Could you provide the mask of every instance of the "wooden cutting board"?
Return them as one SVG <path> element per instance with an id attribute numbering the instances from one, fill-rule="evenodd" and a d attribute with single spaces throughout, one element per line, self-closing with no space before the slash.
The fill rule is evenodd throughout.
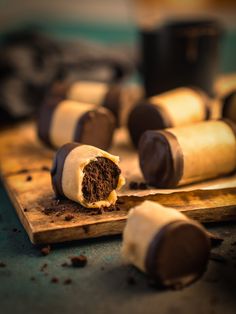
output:
<path id="1" fill-rule="evenodd" d="M 38 140 L 35 132 L 33 122 L 19 125 L 13 129 L 5 130 L 0 133 L 0 156 L 1 176 L 4 184 L 19 217 L 32 243 L 37 244 L 61 242 L 65 241 L 97 237 L 122 233 L 129 209 L 146 199 L 157 201 L 164 205 L 176 208 L 190 217 L 202 222 L 214 222 L 236 220 L 236 190 L 233 186 L 236 179 L 229 177 L 224 179 L 224 183 L 229 181 L 231 188 L 206 190 L 192 189 L 188 191 L 167 192 L 151 190 L 133 196 L 131 191 L 122 191 L 116 207 L 111 210 L 88 210 L 71 201 L 59 201 L 55 200 L 50 181 L 50 168 L 54 152 L 42 145 Z M 123 168 L 125 164 L 125 157 L 133 154 L 119 143 L 120 150 L 124 149 Z M 130 173 L 124 170 L 126 177 Z M 129 163 L 127 169 L 133 168 Z M 117 147 L 113 150 L 118 152 Z"/>

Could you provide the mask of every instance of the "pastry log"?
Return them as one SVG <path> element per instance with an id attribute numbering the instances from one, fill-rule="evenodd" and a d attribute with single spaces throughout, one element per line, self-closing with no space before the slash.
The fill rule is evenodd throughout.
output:
<path id="1" fill-rule="evenodd" d="M 71 100 L 62 99 L 58 96 L 54 96 L 47 99 L 40 111 L 38 121 L 38 136 L 44 143 L 56 148 L 57 148 L 69 142 L 77 142 L 85 144 L 93 145 L 102 149 L 108 149 L 111 144 L 115 127 L 115 121 L 111 112 L 105 108 L 96 106 L 89 104 L 81 103 Z"/>
<path id="2" fill-rule="evenodd" d="M 211 121 L 203 122 L 188 126 L 168 129 L 161 131 L 154 130 L 145 132 L 140 140 L 139 149 L 139 161 L 142 172 L 145 178 L 148 183 L 157 187 L 168 188 L 213 178 L 231 173 L 236 170 L 236 128 L 234 124 L 225 120 Z"/>
<path id="3" fill-rule="evenodd" d="M 81 145 L 77 143 L 67 143 L 58 150 L 55 156 L 53 166 L 51 171 L 52 185 L 57 197 L 65 197 L 79 203 L 85 207 L 89 208 L 106 207 L 115 204 L 117 197 L 116 191 L 123 185 L 125 181 L 118 166 L 119 161 L 119 157 L 110 154 L 96 147 L 88 145 Z"/>
<path id="4" fill-rule="evenodd" d="M 200 89 L 182 87 L 156 96 L 151 97 L 141 102 L 136 106 L 134 108 L 129 115 L 128 124 L 129 132 L 133 143 L 137 148 L 141 135 L 147 130 L 157 130 L 190 124 L 208 119 L 209 115 L 208 102 L 208 98 L 203 91 L 198 90 Z"/>
<path id="5" fill-rule="evenodd" d="M 77 81 L 72 83 L 60 83 L 58 82 L 53 85 L 51 90 L 51 94 L 55 96 L 59 96 L 66 99 L 77 101 L 82 103 L 86 103 L 93 104 L 97 106 L 103 106 L 108 109 L 112 112 L 115 118 L 116 122 L 116 126 L 119 127 L 127 124 L 127 120 L 130 113 L 132 109 L 136 104 L 143 96 L 143 90 L 140 85 L 132 84 L 110 84 L 102 82 L 88 81 Z"/>
<path id="6" fill-rule="evenodd" d="M 132 209 L 129 213 L 126 225 L 123 233 L 122 254 L 125 261 L 134 265 L 139 269 L 147 274 L 161 285 L 167 287 L 180 288 L 190 284 L 199 278 L 204 272 L 206 268 L 209 256 L 210 246 L 210 241 L 203 227 L 199 224 L 189 219 L 178 211 L 174 209 L 163 206 L 155 202 L 149 201 L 145 201 Z"/>

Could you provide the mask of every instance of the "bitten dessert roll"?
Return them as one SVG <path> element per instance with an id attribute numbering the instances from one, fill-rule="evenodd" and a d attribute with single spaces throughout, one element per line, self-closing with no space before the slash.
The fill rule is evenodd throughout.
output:
<path id="1" fill-rule="evenodd" d="M 117 197 L 116 190 L 120 189 L 122 185 L 124 185 L 125 181 L 118 166 L 119 161 L 119 157 L 110 154 L 96 147 L 88 145 L 81 145 L 77 143 L 67 143 L 58 150 L 55 156 L 53 166 L 51 171 L 52 185 L 55 193 L 57 197 L 65 197 L 78 203 L 88 208 L 107 207 L 116 203 Z"/>
<path id="2" fill-rule="evenodd" d="M 235 171 L 236 167 L 236 126 L 231 122 L 224 120 L 213 120 L 195 124 L 190 126 L 181 127 L 168 129 L 160 131 L 151 130 L 144 133 L 140 141 L 139 148 L 139 160 L 141 169 L 145 179 L 148 183 L 157 187 L 168 188 L 217 177 L 223 175 L 229 174 Z"/>
<path id="3" fill-rule="evenodd" d="M 97 106 L 103 106 L 111 111 L 116 119 L 116 123 L 117 127 L 119 127 L 127 124 L 128 117 L 132 109 L 136 104 L 143 96 L 143 90 L 140 85 L 132 84 L 110 84 L 102 82 L 84 81 L 77 81 L 72 83 L 60 82 L 55 83 L 52 87 L 51 92 L 52 95 L 63 97 L 63 98 L 81 102 L 93 104 Z"/>
<path id="4" fill-rule="evenodd" d="M 71 100 L 61 100 L 60 97 L 55 96 L 49 98 L 42 107 L 39 114 L 38 123 L 38 136 L 43 142 L 53 147 L 57 148 L 68 142 L 72 142 L 72 141 L 95 146 L 105 150 L 109 148 L 111 144 L 115 127 L 115 121 L 111 112 L 105 108 L 78 102 Z"/>
<path id="5" fill-rule="evenodd" d="M 209 118 L 208 99 L 205 93 L 195 88 L 181 87 L 156 96 L 151 97 L 134 107 L 129 116 L 128 123 L 129 132 L 133 143 L 137 148 L 141 135 L 147 130 L 157 130 L 189 124 L 205 120 Z"/>
<path id="6" fill-rule="evenodd" d="M 203 227 L 195 221 L 189 219 L 178 211 L 172 208 L 165 207 L 155 202 L 149 201 L 144 202 L 130 210 L 125 228 L 123 233 L 122 254 L 125 261 L 134 265 L 139 269 L 147 274 L 161 285 L 167 287 L 180 288 L 190 284 L 199 278 L 205 271 L 209 257 L 210 247 L 210 241 Z"/>
<path id="7" fill-rule="evenodd" d="M 235 90 L 233 91 L 232 91 L 227 95 L 224 97 L 222 105 L 222 115 L 223 117 L 231 120 L 234 122 L 236 122 L 236 90 Z"/>

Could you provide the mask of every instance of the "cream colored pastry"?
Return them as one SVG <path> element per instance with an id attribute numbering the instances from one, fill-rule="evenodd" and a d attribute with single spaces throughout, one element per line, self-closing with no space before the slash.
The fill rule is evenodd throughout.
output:
<path id="1" fill-rule="evenodd" d="M 236 140 L 235 135 L 231 127 L 223 121 L 215 121 L 202 122 L 190 126 L 167 129 L 165 130 L 175 135 L 182 151 L 183 157 L 183 175 L 178 185 L 180 185 L 211 178 L 230 173 L 236 169 Z"/>
<path id="2" fill-rule="evenodd" d="M 109 85 L 105 83 L 99 82 L 80 81 L 73 84 L 72 84 L 67 93 L 67 98 L 69 99 L 78 101 L 84 103 L 88 103 L 96 105 L 102 105 L 105 97 L 109 90 Z"/>
<path id="3" fill-rule="evenodd" d="M 80 117 L 88 111 L 94 109 L 95 107 L 94 105 L 81 103 L 71 100 L 64 100 L 60 103 L 59 103 L 54 112 L 52 118 L 52 120 L 49 132 L 50 134 L 50 141 L 54 147 L 59 147 L 66 143 L 74 140 L 74 134 L 76 126 Z"/>
<path id="4" fill-rule="evenodd" d="M 92 161 L 96 160 L 97 157 L 104 157 L 109 159 L 115 163 L 118 167 L 119 157 L 110 154 L 104 151 L 93 146 L 87 145 L 80 145 L 71 151 L 67 156 L 65 160 L 63 169 L 62 178 L 62 188 L 64 193 L 66 197 L 79 203 L 86 207 L 90 208 L 94 208 L 103 206 L 107 207 L 116 203 L 117 197 L 116 190 L 114 190 L 111 192 L 107 199 L 94 202 L 88 203 L 85 199 L 82 192 L 82 184 L 84 175 L 83 171 L 86 165 Z M 121 187 L 125 182 L 124 178 L 120 173 L 117 188 L 118 191 Z"/>
<path id="5" fill-rule="evenodd" d="M 171 126 L 174 127 L 205 120 L 206 116 L 206 108 L 207 96 L 202 92 L 190 88 L 182 87 L 183 88 L 178 88 L 171 91 L 166 92 L 156 96 L 150 97 L 149 100 L 151 104 L 161 107 L 168 117 L 171 123 Z"/>
<path id="6" fill-rule="evenodd" d="M 137 206 L 130 210 L 125 228 L 123 234 L 122 255 L 125 261 L 134 265 L 141 270 L 145 272 L 145 261 L 150 244 L 155 235 L 166 225 L 172 222 L 180 220 L 185 221 L 189 219 L 178 211 L 172 208 L 162 206 L 162 205 L 155 202 L 149 201 L 144 201 L 143 203 Z"/>

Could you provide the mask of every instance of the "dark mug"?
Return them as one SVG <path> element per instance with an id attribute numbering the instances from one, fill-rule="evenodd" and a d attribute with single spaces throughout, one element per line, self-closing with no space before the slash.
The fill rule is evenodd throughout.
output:
<path id="1" fill-rule="evenodd" d="M 161 93 L 174 88 L 182 86 L 193 86 L 201 88 L 211 96 L 214 94 L 213 85 L 215 78 L 218 72 L 219 58 L 219 48 L 220 38 L 222 34 L 222 26 L 218 21 L 212 20 L 191 20 L 189 21 L 174 21 L 165 23 L 162 27 L 150 30 L 143 30 L 140 32 L 141 38 L 141 70 L 144 81 L 146 96 L 150 96 Z"/>

